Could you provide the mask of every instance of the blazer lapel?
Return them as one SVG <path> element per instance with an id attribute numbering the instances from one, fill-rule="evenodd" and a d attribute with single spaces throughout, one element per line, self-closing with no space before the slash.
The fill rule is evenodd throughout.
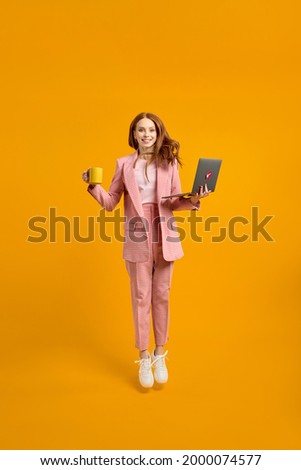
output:
<path id="1" fill-rule="evenodd" d="M 144 217 L 144 215 L 139 189 L 136 180 L 133 165 L 138 155 L 137 151 L 130 156 L 124 167 L 124 176 L 126 187 L 128 191 L 136 210 L 140 217 Z"/>

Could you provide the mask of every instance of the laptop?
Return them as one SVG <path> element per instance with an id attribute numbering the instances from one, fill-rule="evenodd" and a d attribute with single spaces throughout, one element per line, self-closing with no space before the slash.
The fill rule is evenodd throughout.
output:
<path id="1" fill-rule="evenodd" d="M 217 180 L 219 173 L 222 160 L 216 159 L 204 158 L 200 158 L 198 162 L 197 168 L 193 185 L 191 192 L 188 192 L 179 194 L 175 194 L 167 196 L 162 196 L 162 198 L 183 197 L 189 197 L 199 192 L 199 187 L 207 184 L 208 189 L 212 192 L 214 191 L 216 186 Z"/>

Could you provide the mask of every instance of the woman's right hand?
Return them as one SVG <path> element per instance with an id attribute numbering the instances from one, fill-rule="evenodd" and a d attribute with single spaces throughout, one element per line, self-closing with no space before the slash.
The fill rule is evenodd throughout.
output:
<path id="1" fill-rule="evenodd" d="M 87 169 L 87 170 L 82 173 L 82 178 L 84 182 L 88 183 L 89 181 L 89 172 L 90 168 Z"/>

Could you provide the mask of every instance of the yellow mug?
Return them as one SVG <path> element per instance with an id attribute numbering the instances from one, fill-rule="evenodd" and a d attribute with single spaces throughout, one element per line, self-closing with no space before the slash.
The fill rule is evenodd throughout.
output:
<path id="1" fill-rule="evenodd" d="M 98 184 L 102 183 L 103 171 L 103 169 L 99 167 L 92 167 L 90 168 L 89 169 L 89 183 L 94 184 Z"/>

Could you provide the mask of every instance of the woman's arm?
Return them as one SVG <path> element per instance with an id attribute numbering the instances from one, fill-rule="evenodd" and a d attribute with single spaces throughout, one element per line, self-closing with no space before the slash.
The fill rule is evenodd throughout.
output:
<path id="1" fill-rule="evenodd" d="M 93 185 L 89 185 L 86 190 L 95 198 L 102 207 L 108 211 L 113 211 L 120 199 L 124 191 L 124 185 L 122 175 L 122 165 L 119 159 L 118 161 L 117 159 L 115 172 L 110 186 L 108 192 L 99 184 Z"/>

